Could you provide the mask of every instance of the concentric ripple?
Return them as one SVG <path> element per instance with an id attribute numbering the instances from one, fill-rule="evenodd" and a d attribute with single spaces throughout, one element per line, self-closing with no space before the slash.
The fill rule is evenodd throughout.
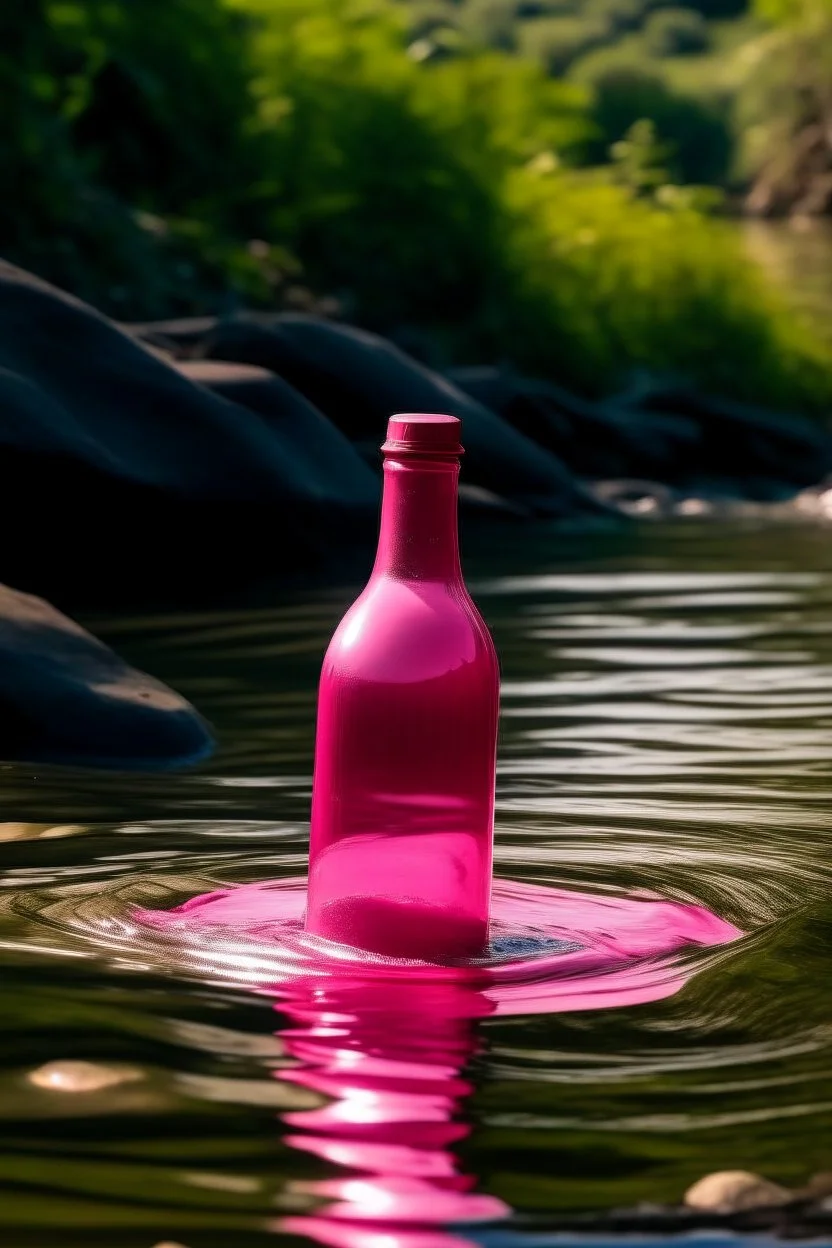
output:
<path id="1" fill-rule="evenodd" d="M 679 1202 L 687 1186 L 714 1169 L 751 1169 L 795 1190 L 828 1166 L 832 1125 L 832 854 L 832 592 L 828 528 L 746 521 L 724 528 L 692 521 L 584 536 L 490 537 L 479 580 L 469 559 L 469 578 L 503 655 L 504 695 L 497 811 L 495 923 L 489 957 L 469 967 L 388 964 L 309 942 L 299 927 L 307 844 L 315 681 L 326 637 L 353 590 L 302 593 L 274 604 L 88 623 L 132 660 L 182 690 L 214 723 L 222 748 L 215 760 L 184 776 L 138 777 L 17 766 L 0 768 L 0 1111 L 9 1140 L 0 1153 L 0 1207 L 12 1239 L 37 1248 L 142 1248 L 169 1242 L 196 1248 L 267 1248 L 276 1233 L 298 1232 L 341 1248 L 436 1248 L 467 1236 L 445 1225 L 524 1214 L 525 1222 L 470 1233 L 470 1242 L 512 1244 L 536 1226 L 541 1246 L 563 1219 Z"/>
<path id="2" fill-rule="evenodd" d="M 474 983 L 500 1012 L 525 1014 L 622 1006 L 661 998 L 679 989 L 694 967 L 675 956 L 685 949 L 725 944 L 743 935 L 736 927 L 700 906 L 657 899 L 599 896 L 562 889 L 496 880 L 493 892 L 490 948 L 483 957 L 452 965 L 388 958 L 329 942 L 303 930 L 307 881 L 290 879 L 249 885 L 200 895 L 169 911 L 138 910 L 132 915 L 137 925 L 129 937 L 136 944 L 164 939 L 170 957 L 183 967 L 195 966 L 278 994 L 294 979 L 354 978 L 443 979 Z"/>

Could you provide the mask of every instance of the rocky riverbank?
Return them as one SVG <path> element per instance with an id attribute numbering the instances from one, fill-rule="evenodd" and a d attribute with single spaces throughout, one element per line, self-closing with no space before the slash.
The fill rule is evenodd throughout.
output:
<path id="1" fill-rule="evenodd" d="M 832 434 L 815 422 L 704 396 L 682 385 L 643 380 L 615 399 L 597 403 L 503 367 L 474 367 L 439 375 L 376 334 L 304 314 L 252 315 L 119 326 L 88 306 L 11 265 L 0 265 L 0 511 L 6 539 L 0 552 L 0 578 L 22 589 L 48 593 L 59 602 L 128 594 L 135 602 L 157 594 L 212 593 L 251 577 L 273 582 L 301 571 L 325 575 L 352 549 L 368 547 L 374 539 L 379 489 L 379 449 L 388 416 L 398 410 L 446 411 L 463 418 L 466 451 L 462 500 L 467 511 L 511 524 L 600 513 L 626 515 L 631 497 L 647 487 L 670 495 L 778 501 L 821 482 L 832 469 Z M 5 630 L 5 662 L 0 668 L 0 697 L 20 714 L 7 716 L 3 755 L 129 758 L 167 764 L 205 751 L 209 738 L 185 703 L 171 704 L 153 725 L 148 717 L 159 690 L 141 691 L 125 667 L 114 681 L 75 674 L 73 664 L 84 661 L 68 621 L 45 623 L 46 608 L 5 589 L 0 594 L 0 629 Z M 87 702 L 81 715 L 63 698 L 74 680 Z M 28 683 L 15 657 L 33 661 Z M 180 726 L 169 737 L 161 722 Z"/>

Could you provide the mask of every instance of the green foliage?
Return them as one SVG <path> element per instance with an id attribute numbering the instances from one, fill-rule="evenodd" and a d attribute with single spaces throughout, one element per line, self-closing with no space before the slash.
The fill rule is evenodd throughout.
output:
<path id="1" fill-rule="evenodd" d="M 750 66 L 736 104 L 736 120 L 741 137 L 740 170 L 752 183 L 750 206 L 760 213 L 792 209 L 806 216 L 832 210 L 832 0 L 760 0 L 760 9 L 779 19 L 780 25 L 759 38 L 751 47 Z"/>
<path id="2" fill-rule="evenodd" d="M 536 179 L 520 178 L 514 184 L 515 204 L 523 210 L 524 224 L 516 240 L 518 264 L 527 275 L 524 291 L 525 316 L 516 322 L 515 354 L 530 365 L 557 375 L 561 368 L 591 388 L 593 375 L 611 376 L 619 359 L 708 381 L 715 389 L 776 404 L 829 396 L 828 358 L 778 306 L 757 270 L 739 253 L 729 227 L 702 214 L 686 200 L 659 186 L 653 196 L 635 196 L 631 190 L 598 176 L 554 172 Z M 576 342 L 581 346 L 579 359 L 571 355 Z"/>
<path id="3" fill-rule="evenodd" d="M 645 0 L 587 0 L 582 10 L 586 17 L 603 23 L 610 34 L 618 35 L 623 32 L 636 29 L 641 26 L 645 15 Z"/>
<path id="4" fill-rule="evenodd" d="M 668 8 L 656 12 L 651 15 L 645 25 L 645 36 L 647 49 L 653 55 L 661 57 L 687 55 L 703 52 L 709 47 L 709 35 L 708 28 L 701 14 L 690 8 Z"/>
<path id="5" fill-rule="evenodd" d="M 696 10 L 709 20 L 714 20 L 738 17 L 746 13 L 749 7 L 749 0 L 689 0 L 688 7 Z"/>
<path id="6" fill-rule="evenodd" d="M 673 91 L 658 73 L 643 69 L 610 49 L 595 54 L 575 70 L 575 79 L 592 91 L 592 117 L 596 125 L 597 137 L 588 150 L 590 158 L 601 164 L 607 151 L 640 119 L 651 119 L 660 141 L 668 145 L 666 163 L 673 177 L 683 182 L 721 184 L 727 176 L 732 158 L 732 138 L 725 113 L 709 101 Z"/>
<path id="7" fill-rule="evenodd" d="M 607 42 L 610 36 L 610 25 L 604 18 L 552 17 L 520 23 L 518 31 L 518 46 L 522 55 L 538 60 L 552 76 L 561 76 L 576 59 L 584 53 Z"/>
<path id="8" fill-rule="evenodd" d="M 820 17 L 832 15 L 832 0 L 754 0 L 754 8 L 763 19 L 778 24 L 797 24 Z"/>
<path id="9" fill-rule="evenodd" d="M 459 22 L 462 29 L 468 36 L 474 46 L 510 51 L 514 49 L 516 37 L 516 0 L 468 0 L 460 14 Z"/>
<path id="10" fill-rule="evenodd" d="M 411 325 L 429 333 L 446 360 L 512 358 L 517 364 L 593 392 L 608 389 L 633 365 L 673 370 L 735 394 L 810 404 L 830 389 L 811 343 L 801 343 L 721 224 L 709 218 L 695 192 L 676 183 L 695 169 L 678 134 L 650 112 L 682 107 L 652 86 L 648 102 L 630 82 L 630 113 L 618 131 L 610 118 L 628 97 L 607 82 L 586 87 L 550 78 L 540 60 L 472 50 L 439 59 L 419 55 L 407 6 L 381 0 L 134 0 L 129 6 L 98 0 L 75 4 L 36 0 L 8 17 L 0 50 L 0 84 L 10 105 L 0 116 L 2 174 L 17 193 L 0 201 L 1 245 L 9 256 L 126 318 L 218 309 L 236 301 L 272 306 L 283 281 L 302 281 L 337 296 L 355 320 L 388 333 Z M 609 4 L 606 18 L 541 18 L 518 28 L 570 21 L 597 33 L 612 30 Z M 431 45 L 434 29 L 463 31 L 469 5 L 459 5 L 446 26 L 420 28 L 417 39 Z M 594 145 L 603 158 L 616 143 L 612 164 L 596 172 L 574 168 Z"/>
<path id="11" fill-rule="evenodd" d="M 269 134 L 275 178 L 273 232 L 303 259 L 312 283 L 350 294 L 362 319 L 383 329 L 413 319 L 476 319 L 488 305 L 490 289 L 500 274 L 505 211 L 499 194 L 508 170 L 546 150 L 568 151 L 587 135 L 583 96 L 578 89 L 551 82 L 537 66 L 494 55 L 418 67 L 399 53 L 395 28 L 357 23 L 350 27 L 325 4 L 319 4 L 314 24 L 309 16 L 310 3 L 303 19 L 287 23 L 282 8 L 262 30 L 257 45 L 262 128 Z M 284 102 L 276 116 L 275 100 Z"/>
<path id="12" fill-rule="evenodd" d="M 613 161 L 614 170 L 621 182 L 631 190 L 639 194 L 653 191 L 669 182 L 669 177 L 664 165 L 672 150 L 658 141 L 653 120 L 642 118 L 629 127 L 624 137 L 611 145 L 610 151 Z"/>
<path id="13" fill-rule="evenodd" d="M 233 236 L 247 212 L 248 182 L 256 177 L 260 156 L 241 139 L 250 110 L 248 70 L 240 49 L 239 24 L 220 4 L 195 0 L 139 0 L 127 6 L 92 0 L 79 4 L 34 0 L 6 9 L 0 21 L 0 183 L 16 192 L 0 196 L 0 236 L 6 254 L 116 311 L 131 305 L 149 313 L 175 302 L 177 290 L 190 290 L 196 302 L 222 273 L 242 278 L 241 296 L 268 293 L 269 280 L 259 280 L 258 263 Z M 202 236 L 224 229 L 207 259 Z M 216 175 L 224 167 L 235 171 L 232 181 Z"/>

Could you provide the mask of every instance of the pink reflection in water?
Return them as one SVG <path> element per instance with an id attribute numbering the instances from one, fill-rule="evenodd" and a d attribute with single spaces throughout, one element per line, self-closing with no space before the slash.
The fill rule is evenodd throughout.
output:
<path id="1" fill-rule="evenodd" d="M 297 1067 L 277 1070 L 274 1076 L 322 1094 L 322 1107 L 283 1114 L 287 1143 L 336 1167 L 336 1175 L 304 1184 L 302 1191 L 327 1203 L 317 1213 L 280 1219 L 275 1231 L 300 1233 L 336 1248 L 457 1248 L 470 1242 L 442 1226 L 500 1218 L 509 1212 L 497 1198 L 474 1192 L 476 1178 L 461 1171 L 453 1148 L 471 1131 L 461 1117 L 461 1104 L 472 1089 L 462 1072 L 479 1048 L 475 1021 L 493 1015 L 545 1013 L 629 1006 L 672 996 L 697 968 L 684 951 L 732 942 L 742 933 L 703 907 L 658 899 L 596 895 L 497 880 L 492 899 L 491 946 L 486 956 L 456 964 L 394 960 L 326 941 L 303 930 L 305 880 L 291 880 L 233 888 L 198 897 L 169 912 L 145 912 L 137 916 L 188 960 L 274 996 L 279 1014 L 290 1023 L 279 1032 Z"/>
<path id="2" fill-rule="evenodd" d="M 459 1242 L 457 1237 L 440 1229 L 443 1224 L 500 1218 L 509 1212 L 499 1199 L 472 1192 L 477 1179 L 460 1171 L 452 1148 L 471 1129 L 458 1118 L 460 1104 L 473 1088 L 460 1074 L 479 1046 L 471 1021 L 493 1011 L 493 1004 L 472 986 L 456 982 L 356 980 L 346 977 L 329 981 L 323 989 L 316 981 L 295 984 L 277 1007 L 295 1025 L 280 1032 L 289 1052 L 302 1063 L 297 1069 L 281 1070 L 276 1075 L 331 1098 L 325 1107 L 283 1114 L 289 1145 L 321 1157 L 347 1174 L 306 1184 L 306 1191 L 331 1202 L 320 1216 L 284 1219 L 278 1229 L 298 1231 L 340 1248 L 430 1248 Z"/>

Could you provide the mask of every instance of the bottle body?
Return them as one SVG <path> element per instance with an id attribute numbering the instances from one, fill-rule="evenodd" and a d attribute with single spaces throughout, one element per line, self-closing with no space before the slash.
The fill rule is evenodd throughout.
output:
<path id="1" fill-rule="evenodd" d="M 379 552 L 370 582 L 338 626 L 326 655 L 320 685 L 312 816 L 307 928 L 323 937 L 391 956 L 429 959 L 474 956 L 486 945 L 491 881 L 495 761 L 499 689 L 497 659 L 489 633 L 462 581 L 456 545 L 456 457 L 394 453 L 385 464 L 385 489 Z"/>

